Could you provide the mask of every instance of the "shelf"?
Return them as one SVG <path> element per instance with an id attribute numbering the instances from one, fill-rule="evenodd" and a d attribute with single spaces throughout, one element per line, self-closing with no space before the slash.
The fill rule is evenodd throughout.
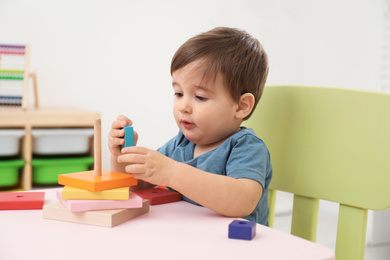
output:
<path id="1" fill-rule="evenodd" d="M 32 152 L 32 141 L 31 130 L 35 128 L 93 128 L 95 119 L 100 117 L 100 113 L 92 111 L 68 108 L 44 108 L 24 110 L 20 109 L 4 108 L 0 108 L 0 128 L 20 128 L 25 129 L 26 133 L 22 140 L 21 158 L 26 162 L 22 169 L 21 180 L 21 188 L 24 190 L 30 190 L 32 187 L 32 168 L 31 163 L 33 155 Z M 90 155 L 93 155 L 93 146 L 90 150 Z"/>

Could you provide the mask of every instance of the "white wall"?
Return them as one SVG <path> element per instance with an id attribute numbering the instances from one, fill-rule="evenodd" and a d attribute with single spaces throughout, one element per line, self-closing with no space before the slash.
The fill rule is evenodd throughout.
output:
<path id="1" fill-rule="evenodd" d="M 269 55 L 270 65 L 269 85 L 284 84 L 318 85 L 375 90 L 380 90 L 380 59 L 382 43 L 383 0 L 275 0 L 271 1 L 265 0 L 201 0 L 193 1 L 171 0 L 162 1 L 156 0 L 143 1 L 119 0 L 103 1 L 81 0 L 56 1 L 50 0 L 0 0 L 0 43 L 31 43 L 31 70 L 37 72 L 40 102 L 41 106 L 74 107 L 102 112 L 103 128 L 103 168 L 109 169 L 109 153 L 106 147 L 108 131 L 111 123 L 118 114 L 122 113 L 131 117 L 140 136 L 139 144 L 156 149 L 177 133 L 177 129 L 170 110 L 173 95 L 169 70 L 171 58 L 178 47 L 189 37 L 217 26 L 226 26 L 242 28 L 259 38 Z"/>

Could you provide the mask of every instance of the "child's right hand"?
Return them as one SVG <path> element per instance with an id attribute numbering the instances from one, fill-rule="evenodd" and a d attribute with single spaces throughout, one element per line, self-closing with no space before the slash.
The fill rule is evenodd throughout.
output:
<path id="1" fill-rule="evenodd" d="M 124 131 L 122 128 L 126 126 L 131 126 L 133 123 L 129 118 L 123 115 L 119 115 L 116 120 L 112 123 L 108 138 L 108 146 L 110 151 L 112 155 L 116 157 L 120 155 L 121 155 L 121 147 L 124 143 Z M 138 138 L 138 135 L 136 131 L 134 131 L 134 143 L 136 146 Z"/>

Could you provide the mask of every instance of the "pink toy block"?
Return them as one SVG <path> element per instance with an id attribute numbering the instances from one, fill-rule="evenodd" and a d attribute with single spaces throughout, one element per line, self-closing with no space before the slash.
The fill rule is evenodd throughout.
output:
<path id="1" fill-rule="evenodd" d="M 7 193 L 9 192 L 5 193 L 0 193 L 0 210 L 13 210 L 36 209 L 41 209 L 43 208 L 45 192 L 13 192 Z"/>
<path id="2" fill-rule="evenodd" d="M 150 201 L 150 205 L 156 205 L 179 201 L 181 200 L 181 194 L 177 192 L 161 188 L 150 188 L 152 189 L 147 189 L 135 191 L 132 192 L 144 199 L 148 199 Z"/>
<path id="3" fill-rule="evenodd" d="M 62 197 L 61 190 L 57 190 L 57 199 L 72 212 L 79 212 L 93 210 L 119 209 L 138 208 L 142 208 L 142 198 L 130 192 L 129 199 L 127 200 L 63 200 Z"/>

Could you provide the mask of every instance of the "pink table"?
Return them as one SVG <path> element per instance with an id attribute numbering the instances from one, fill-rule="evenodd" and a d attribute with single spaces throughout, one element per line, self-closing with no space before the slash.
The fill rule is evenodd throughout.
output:
<path id="1" fill-rule="evenodd" d="M 313 260 L 318 259 L 328 260 L 335 259 L 333 251 L 325 247 L 261 225 L 257 225 L 257 234 L 252 241 L 228 239 L 228 225 L 234 219 L 221 216 L 210 210 L 181 201 L 162 205 L 151 206 L 150 212 L 113 228 L 109 228 L 42 219 L 42 210 L 0 210 L 0 259 L 68 259 L 194 259 L 285 259 Z M 56 201 L 55 194 L 55 189 L 45 190 L 45 203 Z"/>

